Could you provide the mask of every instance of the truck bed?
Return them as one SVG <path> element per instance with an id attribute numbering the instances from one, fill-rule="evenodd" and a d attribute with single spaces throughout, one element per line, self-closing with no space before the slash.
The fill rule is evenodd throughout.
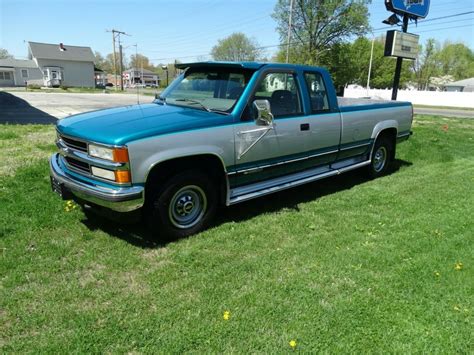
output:
<path id="1" fill-rule="evenodd" d="M 387 100 L 378 99 L 360 98 L 355 98 L 337 97 L 338 105 L 342 112 L 362 110 L 363 109 L 379 109 L 383 108 L 404 106 L 411 105 L 407 102 L 402 102 Z"/>

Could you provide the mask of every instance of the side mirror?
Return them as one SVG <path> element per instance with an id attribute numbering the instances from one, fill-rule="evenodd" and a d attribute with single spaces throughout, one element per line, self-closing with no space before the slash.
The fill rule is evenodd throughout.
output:
<path id="1" fill-rule="evenodd" d="M 265 100 L 255 100 L 253 103 L 253 107 L 256 113 L 257 113 L 257 117 L 255 121 L 257 125 L 266 126 L 271 126 L 273 123 L 273 115 L 271 112 L 271 106 L 269 101 L 264 99 Z"/>

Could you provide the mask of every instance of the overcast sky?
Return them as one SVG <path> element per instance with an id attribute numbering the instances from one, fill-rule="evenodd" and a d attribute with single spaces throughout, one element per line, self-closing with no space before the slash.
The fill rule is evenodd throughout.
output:
<path id="1" fill-rule="evenodd" d="M 206 60 L 210 59 L 209 53 L 217 41 L 239 30 L 254 38 L 262 46 L 270 46 L 279 44 L 279 37 L 275 30 L 276 25 L 271 16 L 276 0 L 142 0 L 129 1 L 121 0 L 62 0 L 0 0 L 0 47 L 5 48 L 17 58 L 25 57 L 27 53 L 26 41 L 88 46 L 104 55 L 112 52 L 112 34 L 105 31 L 113 28 L 130 34 L 130 36 L 122 36 L 126 54 L 133 54 L 136 48 L 130 46 L 137 43 L 139 52 L 145 54 L 156 64 L 162 62 L 172 62 L 175 58 L 184 61 Z M 420 34 L 421 43 L 432 37 L 440 41 L 461 41 L 474 50 L 474 13 L 438 20 L 433 19 L 474 10 L 474 0 L 432 0 L 430 12 L 426 23 L 410 24 L 409 32 Z M 384 0 L 373 0 L 370 10 L 370 21 L 372 28 L 379 29 L 385 26 L 380 22 L 391 14 L 385 10 Z M 277 47 L 267 48 L 266 55 L 270 57 Z M 383 34 L 387 29 L 375 30 L 376 35 Z"/>

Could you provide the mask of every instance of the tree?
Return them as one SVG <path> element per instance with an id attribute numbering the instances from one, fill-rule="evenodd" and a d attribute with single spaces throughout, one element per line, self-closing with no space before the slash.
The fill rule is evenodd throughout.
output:
<path id="1" fill-rule="evenodd" d="M 9 53 L 6 49 L 0 48 L 0 59 L 14 58 L 13 57 L 13 56 L 9 54 Z"/>
<path id="2" fill-rule="evenodd" d="M 474 52 L 468 47 L 462 43 L 445 42 L 440 51 L 438 57 L 440 67 L 442 75 L 452 75 L 457 80 L 474 77 Z"/>
<path id="3" fill-rule="evenodd" d="M 308 64 L 317 65 L 324 51 L 329 50 L 334 45 L 342 42 L 355 35 L 359 36 L 367 32 L 369 15 L 367 6 L 372 0 L 294 0 L 294 5 L 292 13 L 291 44 L 291 51 L 297 53 L 297 57 L 292 55 L 290 60 Z M 276 21 L 281 43 L 286 44 L 290 9 L 290 0 L 278 0 L 272 16 Z M 282 45 L 282 50 L 286 51 L 286 46 Z"/>
<path id="4" fill-rule="evenodd" d="M 416 84 L 418 90 L 427 90 L 429 85 L 431 81 L 431 78 L 437 76 L 441 73 L 438 59 L 439 55 L 439 49 L 435 40 L 431 38 L 427 40 L 426 44 L 424 47 L 420 45 L 419 55 L 417 59 L 412 62 L 412 68 L 414 81 Z"/>
<path id="5" fill-rule="evenodd" d="M 144 55 L 137 53 L 139 54 L 131 54 L 130 59 L 129 66 L 133 68 L 142 68 L 154 71 L 155 69 L 154 64 L 150 63 L 149 58 Z"/>
<path id="6" fill-rule="evenodd" d="M 239 33 L 234 33 L 223 39 L 218 41 L 218 44 L 213 47 L 211 53 L 214 60 L 243 61 L 253 61 L 258 60 L 261 54 L 261 50 L 257 47 L 259 46 L 255 40 L 248 38 L 245 34 L 238 32 Z"/>

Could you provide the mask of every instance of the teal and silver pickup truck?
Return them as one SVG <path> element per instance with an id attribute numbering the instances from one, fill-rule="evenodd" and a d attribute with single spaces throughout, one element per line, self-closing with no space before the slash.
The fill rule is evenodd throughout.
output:
<path id="1" fill-rule="evenodd" d="M 66 199 L 74 199 L 86 209 L 109 209 L 120 212 L 128 212 L 141 209 L 143 217 L 158 237 L 182 237 L 196 233 L 209 225 L 219 205 L 231 205 L 358 168 L 366 168 L 371 178 L 385 174 L 395 156 L 396 144 L 410 137 L 413 114 L 411 103 L 337 98 L 330 76 L 326 70 L 316 67 L 286 64 L 245 62 L 203 62 L 177 65 L 184 72 L 152 103 L 88 112 L 63 119 L 57 122 L 57 146 L 60 151 L 49 159 L 52 188 Z"/>

